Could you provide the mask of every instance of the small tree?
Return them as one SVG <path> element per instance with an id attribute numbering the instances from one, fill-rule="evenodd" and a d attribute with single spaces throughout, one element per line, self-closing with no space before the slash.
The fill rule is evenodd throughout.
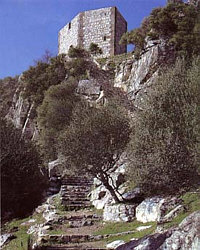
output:
<path id="1" fill-rule="evenodd" d="M 11 212 L 13 217 L 19 216 L 23 216 L 30 212 L 41 202 L 42 194 L 44 190 L 45 186 L 45 175 L 43 175 L 40 168 L 41 160 L 40 156 L 34 145 L 30 141 L 26 141 L 20 137 L 22 132 L 13 127 L 13 125 L 9 123 L 4 119 L 0 118 L 0 134 L 1 152 L 0 156 L 1 176 L 1 189 L 2 213 L 3 219 L 7 212 Z"/>
<path id="2" fill-rule="evenodd" d="M 200 128 L 199 124 L 200 110 L 199 111 L 200 101 L 199 95 L 200 87 L 200 76 L 199 71 L 200 63 L 200 59 L 197 59 L 189 70 L 184 62 L 178 61 L 173 68 L 166 70 L 153 85 L 147 96 L 144 96 L 140 105 L 140 110 L 136 113 L 133 125 L 132 139 L 129 145 L 129 153 L 130 163 L 127 178 L 135 185 L 140 186 L 146 195 L 165 194 L 172 194 L 175 192 L 185 190 L 193 186 L 198 178 L 197 168 L 199 167 L 199 154 Z"/>
<path id="3" fill-rule="evenodd" d="M 70 122 L 73 110 L 80 98 L 76 95 L 75 90 L 77 86 L 77 81 L 72 77 L 60 84 L 51 87 L 46 91 L 44 99 L 42 103 L 37 110 L 38 115 L 37 119 L 40 131 L 40 136 L 39 140 L 41 144 L 46 157 L 52 160 L 57 157 L 57 152 L 56 148 L 57 142 L 59 135 L 62 131 Z"/>
<path id="4" fill-rule="evenodd" d="M 89 51 L 92 53 L 90 54 L 96 55 L 104 53 L 102 51 L 102 49 L 97 45 L 99 44 L 91 43 L 89 49 Z"/>
<path id="5" fill-rule="evenodd" d="M 74 112 L 71 124 L 66 130 L 61 137 L 60 149 L 62 154 L 66 156 L 67 162 L 70 163 L 70 167 L 73 167 L 75 172 L 79 173 L 88 173 L 99 179 L 110 192 L 116 202 L 120 202 L 117 195 L 117 189 L 111 184 L 112 180 L 110 175 L 115 168 L 120 156 L 124 150 L 129 139 L 130 130 L 129 121 L 124 112 L 119 108 L 111 106 L 103 107 L 98 109 L 89 107 L 83 102 L 82 105 L 77 107 Z"/>
<path id="6" fill-rule="evenodd" d="M 74 47 L 71 45 L 68 51 L 68 56 L 71 58 L 81 58 L 85 57 L 87 53 L 86 52 L 85 50 L 79 47 Z"/>

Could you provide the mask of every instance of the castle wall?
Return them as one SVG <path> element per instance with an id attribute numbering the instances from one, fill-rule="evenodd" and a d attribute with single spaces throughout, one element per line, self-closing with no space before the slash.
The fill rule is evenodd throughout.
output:
<path id="1" fill-rule="evenodd" d="M 126 53 L 127 51 L 127 46 L 125 45 L 120 45 L 119 42 L 122 36 L 127 30 L 127 23 L 123 17 L 118 11 L 116 8 L 115 15 L 115 54 L 119 54 Z"/>
<path id="2" fill-rule="evenodd" d="M 87 50 L 92 42 L 98 44 L 101 49 L 102 49 L 103 53 L 105 56 L 109 56 L 111 50 L 110 46 L 111 42 L 111 9 L 113 8 L 103 8 L 105 9 L 101 9 L 90 11 L 88 11 L 84 12 L 83 23 L 83 35 L 84 33 L 83 40 L 83 47 Z"/>
<path id="3" fill-rule="evenodd" d="M 127 24 L 125 20 L 118 11 L 116 7 L 108 7 L 110 8 L 105 8 L 94 10 L 87 11 L 79 13 L 74 19 L 63 28 L 59 31 L 59 54 L 63 53 L 67 53 L 71 45 L 75 47 L 78 46 L 89 49 L 91 43 L 95 43 L 99 45 L 103 52 L 103 57 L 106 57 L 112 55 L 124 53 L 126 52 L 126 45 L 119 45 L 119 41 L 123 33 L 127 31 Z"/>
<path id="4" fill-rule="evenodd" d="M 73 19 L 72 19 L 70 23 L 69 23 L 60 30 L 59 35 L 59 40 L 58 42 L 59 46 L 58 50 L 59 54 L 63 53 L 67 53 L 69 49 L 69 48 L 72 44 L 74 47 L 78 46 L 79 40 L 79 31 L 80 21 L 79 23 L 80 18 L 80 14 Z"/>

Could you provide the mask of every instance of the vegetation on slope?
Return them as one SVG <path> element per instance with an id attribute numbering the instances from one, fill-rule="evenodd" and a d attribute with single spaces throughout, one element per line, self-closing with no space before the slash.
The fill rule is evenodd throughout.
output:
<path id="1" fill-rule="evenodd" d="M 134 44 L 135 48 L 134 52 L 137 58 L 139 58 L 140 54 L 145 47 L 147 41 L 146 38 L 148 37 L 154 40 L 159 39 L 164 40 L 166 44 L 172 47 L 177 55 L 182 55 L 189 57 L 196 54 L 196 55 L 200 53 L 200 46 L 199 42 L 200 36 L 200 9 L 197 7 L 183 3 L 169 3 L 166 7 L 153 9 L 149 17 L 145 19 L 142 23 L 140 27 L 126 33 L 122 36 L 121 43 L 130 44 Z"/>
<path id="2" fill-rule="evenodd" d="M 2 202 L 1 207 L 2 217 L 3 221 L 12 217 L 21 216 L 25 215 L 41 202 L 42 195 L 45 185 L 45 176 L 41 174 L 40 166 L 41 160 L 39 155 L 36 149 L 32 143 L 21 138 L 21 132 L 12 125 L 5 120 L 1 118 L 0 123 L 1 154 L 0 154 L 1 170 L 1 196 Z"/>
<path id="3" fill-rule="evenodd" d="M 147 94 L 141 101 L 140 108 L 135 114 L 136 118 L 133 123 L 132 139 L 129 146 L 129 156 L 130 162 L 127 176 L 128 180 L 136 185 L 141 187 L 144 192 L 149 195 L 162 194 L 173 194 L 177 191 L 185 191 L 199 181 L 198 171 L 200 166 L 199 158 L 200 152 L 200 128 L 199 124 L 200 110 L 200 100 L 199 96 L 200 90 L 200 58 L 195 59 L 190 67 L 183 60 L 178 60 L 176 64 L 172 68 L 168 69 L 156 80 Z"/>

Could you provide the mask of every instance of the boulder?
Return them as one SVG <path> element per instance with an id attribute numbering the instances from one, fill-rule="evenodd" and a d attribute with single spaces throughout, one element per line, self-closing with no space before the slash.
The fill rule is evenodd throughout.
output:
<path id="1" fill-rule="evenodd" d="M 180 250 L 178 249 L 185 250 L 199 250 L 200 248 L 200 211 L 198 211 L 191 214 L 187 217 L 180 223 L 178 228 L 173 231 L 170 237 L 168 237 L 161 247 L 162 250 L 166 249 L 169 250 Z"/>
<path id="2" fill-rule="evenodd" d="M 15 239 L 17 237 L 11 234 L 3 234 L 1 235 L 0 236 L 0 247 L 1 247 L 5 244 L 12 240 L 13 239 Z"/>
<path id="3" fill-rule="evenodd" d="M 184 206 L 180 204 L 180 205 L 177 206 L 173 209 L 167 214 L 163 217 L 160 218 L 159 223 L 163 223 L 168 222 L 170 221 L 180 213 L 184 211 L 185 209 L 185 207 Z"/>
<path id="4" fill-rule="evenodd" d="M 127 222 L 132 221 L 135 217 L 135 209 L 136 205 L 118 204 L 114 204 L 116 205 L 106 205 L 104 209 L 103 216 L 103 220 L 106 221 L 122 221 Z"/>
<path id="5" fill-rule="evenodd" d="M 115 248 L 121 245 L 125 243 L 124 242 L 123 240 L 117 240 L 115 241 L 114 241 L 106 245 L 108 246 L 105 246 L 109 249 L 117 249 Z"/>
<path id="6" fill-rule="evenodd" d="M 140 188 L 136 188 L 131 191 L 127 191 L 129 192 L 124 193 L 122 197 L 126 200 L 130 201 L 134 203 L 139 203 L 143 201 L 143 199 L 144 199 L 142 194 Z"/>
<path id="7" fill-rule="evenodd" d="M 144 237 L 144 238 L 136 240 L 131 241 L 120 246 L 115 249 L 117 250 L 153 250 L 157 250 L 161 248 L 158 248 L 162 245 L 165 240 L 169 235 L 169 232 L 167 232 L 160 234 L 156 234 Z"/>
<path id="8" fill-rule="evenodd" d="M 100 85 L 95 79 L 91 79 L 89 80 L 80 80 L 78 84 L 77 91 L 80 94 L 86 97 L 86 99 L 88 99 L 92 101 L 92 100 L 96 100 L 97 99 L 100 92 Z"/>
<path id="9" fill-rule="evenodd" d="M 140 226 L 135 229 L 138 231 L 142 231 L 152 227 L 152 225 L 147 225 L 149 226 Z"/>
<path id="10" fill-rule="evenodd" d="M 158 221 L 156 222 L 162 221 L 162 217 L 164 217 L 167 212 L 168 211 L 176 207 L 183 201 L 175 197 L 164 197 L 166 198 L 160 197 L 154 197 L 152 198 L 148 198 L 143 201 L 136 209 L 136 219 L 144 223 L 149 222 Z M 181 210 L 177 209 L 176 212 L 172 212 L 172 213 L 169 217 L 174 215 L 174 216 L 178 214 Z"/>

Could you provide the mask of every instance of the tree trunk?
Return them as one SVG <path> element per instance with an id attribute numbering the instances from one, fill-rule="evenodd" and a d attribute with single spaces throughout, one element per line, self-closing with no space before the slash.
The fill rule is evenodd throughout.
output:
<path id="1" fill-rule="evenodd" d="M 114 188 L 109 184 L 109 179 L 107 175 L 103 173 L 100 173 L 100 177 L 99 178 L 103 184 L 108 190 L 115 201 L 116 203 L 120 203 L 120 201 L 118 197 L 115 192 Z"/>

